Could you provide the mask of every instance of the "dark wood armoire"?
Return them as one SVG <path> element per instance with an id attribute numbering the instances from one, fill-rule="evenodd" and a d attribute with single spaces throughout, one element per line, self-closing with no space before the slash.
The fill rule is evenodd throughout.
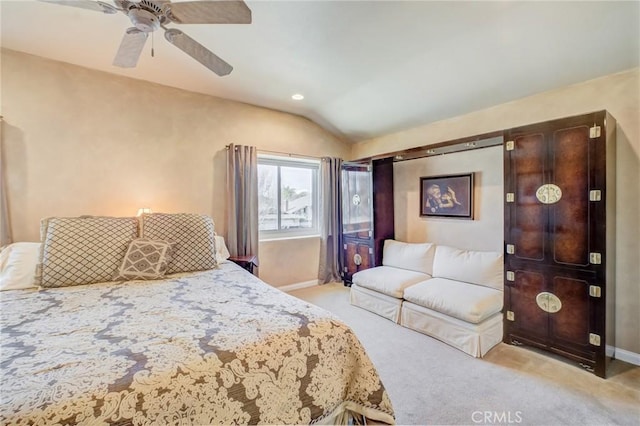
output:
<path id="1" fill-rule="evenodd" d="M 504 170 L 505 176 L 505 317 L 504 338 L 506 343 L 531 345 L 569 358 L 600 377 L 605 377 L 607 365 L 614 347 L 615 259 L 615 120 L 605 111 L 593 113 L 510 129 L 505 132 Z"/>
<path id="2" fill-rule="evenodd" d="M 351 285 L 351 277 L 355 272 L 382 264 L 382 253 L 384 240 L 394 238 L 393 160 L 392 157 L 364 163 L 343 163 L 342 170 L 342 218 L 343 266 L 342 277 L 345 285 Z"/>

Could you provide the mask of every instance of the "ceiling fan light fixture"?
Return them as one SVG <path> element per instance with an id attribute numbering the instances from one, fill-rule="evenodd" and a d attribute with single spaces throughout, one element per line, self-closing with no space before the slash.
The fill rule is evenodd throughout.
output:
<path id="1" fill-rule="evenodd" d="M 294 100 L 299 101 L 304 99 L 304 95 L 297 93 L 295 94 L 294 94 L 290 97 Z"/>

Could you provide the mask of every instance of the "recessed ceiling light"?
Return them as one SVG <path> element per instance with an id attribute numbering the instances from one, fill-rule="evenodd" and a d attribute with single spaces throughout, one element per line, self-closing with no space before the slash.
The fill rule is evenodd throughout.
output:
<path id="1" fill-rule="evenodd" d="M 303 100 L 304 98 L 305 97 L 301 94 L 295 94 L 290 97 L 294 100 Z"/>

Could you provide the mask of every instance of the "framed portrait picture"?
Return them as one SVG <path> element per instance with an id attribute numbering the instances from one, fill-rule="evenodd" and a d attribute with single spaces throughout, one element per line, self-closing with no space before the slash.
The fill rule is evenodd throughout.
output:
<path id="1" fill-rule="evenodd" d="M 420 216 L 433 217 L 447 217 L 469 219 L 473 219 L 473 173 L 466 174 L 425 177 L 420 177 L 420 197 L 421 203 L 420 212 Z"/>

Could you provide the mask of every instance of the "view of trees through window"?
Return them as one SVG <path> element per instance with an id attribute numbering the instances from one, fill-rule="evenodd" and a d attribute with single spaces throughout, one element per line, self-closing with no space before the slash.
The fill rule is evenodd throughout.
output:
<path id="1" fill-rule="evenodd" d="M 285 233 L 307 232 L 317 229 L 316 207 L 318 163 L 313 163 L 259 158 L 258 165 L 259 223 L 259 230 L 270 232 L 281 231 Z"/>

